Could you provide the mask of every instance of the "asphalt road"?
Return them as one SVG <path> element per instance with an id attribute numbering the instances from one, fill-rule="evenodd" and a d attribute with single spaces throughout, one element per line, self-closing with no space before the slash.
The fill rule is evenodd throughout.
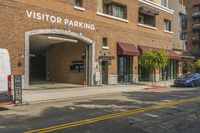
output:
<path id="1" fill-rule="evenodd" d="M 34 110 L 43 106 L 42 104 L 37 104 L 20 107 L 24 110 L 15 110 L 20 112 L 13 115 L 13 113 L 5 115 L 5 113 L 0 112 L 0 133 L 40 132 L 69 133 L 200 133 L 200 88 L 183 90 L 178 88 L 172 91 L 165 91 L 167 90 L 156 92 L 149 91 L 143 92 L 134 92 L 118 94 L 114 94 L 109 96 L 104 96 L 96 98 L 77 101 L 64 101 L 53 103 L 49 103 L 39 111 L 34 111 Z M 32 111 L 33 115 L 30 114 Z"/>

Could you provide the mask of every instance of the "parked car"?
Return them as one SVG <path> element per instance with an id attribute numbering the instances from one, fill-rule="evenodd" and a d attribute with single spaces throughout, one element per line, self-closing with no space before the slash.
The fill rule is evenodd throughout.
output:
<path id="1" fill-rule="evenodd" d="M 186 74 L 181 76 L 174 81 L 174 86 L 189 86 L 193 87 L 198 86 L 200 85 L 200 74 L 198 73 L 194 73 L 192 74 Z"/>
<path id="2" fill-rule="evenodd" d="M 7 102 L 11 100 L 12 100 L 12 95 L 11 80 L 12 78 L 11 73 L 10 58 L 8 51 L 9 50 L 4 49 L 0 49 L 0 103 L 3 102 Z"/>

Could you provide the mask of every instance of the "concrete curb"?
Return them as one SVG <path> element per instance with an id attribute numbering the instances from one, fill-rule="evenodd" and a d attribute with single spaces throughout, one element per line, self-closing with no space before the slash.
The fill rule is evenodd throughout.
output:
<path id="1" fill-rule="evenodd" d="M 2 102 L 4 103 L 0 103 L 0 105 L 10 105 L 14 103 L 12 102 Z"/>
<path id="2" fill-rule="evenodd" d="M 121 92 L 115 92 L 111 93 L 104 93 L 100 94 L 88 95 L 76 97 L 61 98 L 57 99 L 59 98 L 55 99 L 42 100 L 34 101 L 27 101 L 29 102 L 23 101 L 24 104 L 25 102 L 25 105 L 30 104 L 46 103 L 52 102 L 56 102 L 69 100 L 70 101 L 75 100 L 79 101 L 77 100 L 87 100 L 93 98 L 101 97 L 105 96 L 109 96 L 123 93 Z"/>
<path id="3" fill-rule="evenodd" d="M 151 90 L 162 89 L 166 89 L 171 87 L 169 86 L 153 86 L 155 87 L 144 88 L 144 90 Z"/>
<path id="4" fill-rule="evenodd" d="M 22 102 L 26 104 L 24 105 L 31 104 L 46 103 L 52 102 L 56 102 L 70 100 L 68 101 L 77 100 L 75 101 L 82 100 L 87 100 L 93 98 L 97 98 L 97 97 L 99 98 L 105 96 L 109 96 L 123 93 L 124 92 L 139 92 L 144 91 L 142 88 L 141 90 L 133 91 L 128 91 L 114 92 L 106 93 L 96 94 L 90 95 L 78 96 L 72 97 L 62 98 L 50 99 L 46 100 L 30 101 L 24 101 Z"/>
<path id="5" fill-rule="evenodd" d="M 42 90 L 40 93 L 40 90 L 34 91 L 36 90 L 25 90 L 24 96 L 23 99 L 24 103 L 29 104 L 40 103 L 51 102 L 67 100 L 73 100 L 86 99 L 96 97 L 107 96 L 115 94 L 119 94 L 124 92 L 128 93 L 127 92 L 145 91 L 143 89 L 149 86 L 142 85 L 136 86 L 131 86 L 124 85 L 120 86 L 115 86 L 97 87 L 78 88 L 74 89 L 59 89 L 59 91 L 55 89 L 56 90 Z M 35 97 L 33 98 L 30 97 Z M 45 95 L 42 95 L 43 94 Z M 54 95 L 56 96 L 53 96 Z"/>

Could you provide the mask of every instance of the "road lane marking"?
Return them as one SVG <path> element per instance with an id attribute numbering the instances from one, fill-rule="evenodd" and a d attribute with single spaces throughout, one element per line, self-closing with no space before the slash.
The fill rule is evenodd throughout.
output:
<path id="1" fill-rule="evenodd" d="M 171 106 L 167 108 L 177 109 L 178 107 L 175 106 Z"/>
<path id="2" fill-rule="evenodd" d="M 43 128 L 35 130 L 33 130 L 25 132 L 23 133 L 36 133 L 34 132 L 44 133 L 51 132 L 59 130 L 68 128 L 75 127 L 88 124 L 102 121 L 111 119 L 116 118 L 123 116 L 131 115 L 148 111 L 164 108 L 180 104 L 188 102 L 197 101 L 195 100 L 200 100 L 200 96 L 198 97 L 196 97 L 185 99 L 175 101 L 167 102 L 156 105 L 155 105 L 148 107 L 141 108 L 125 111 L 117 113 L 106 115 L 94 118 L 87 119 L 75 122 L 68 123 L 55 126 L 47 127 L 48 128 Z"/>
<path id="3" fill-rule="evenodd" d="M 145 115 L 156 118 L 160 116 L 157 115 L 150 114 L 148 113 L 144 113 L 144 115 Z"/>

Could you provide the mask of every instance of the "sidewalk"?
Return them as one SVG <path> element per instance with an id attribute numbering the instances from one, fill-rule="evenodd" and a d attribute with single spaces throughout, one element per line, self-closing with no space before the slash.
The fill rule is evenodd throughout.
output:
<path id="1" fill-rule="evenodd" d="M 156 86 L 173 86 L 174 84 L 174 80 L 168 80 L 166 81 L 158 81 L 156 82 Z M 152 84 L 152 82 L 139 81 L 139 85 L 140 84 L 151 86 Z"/>
<path id="2" fill-rule="evenodd" d="M 76 98 L 85 98 L 93 96 L 102 95 L 106 95 L 114 93 L 129 92 L 140 91 L 144 91 L 144 88 L 149 87 L 146 85 L 111 85 L 107 86 L 89 87 L 65 88 L 55 89 L 46 89 L 40 90 L 36 89 L 28 90 L 23 90 L 23 102 L 32 103 L 47 102 L 52 101 L 56 101 Z"/>

